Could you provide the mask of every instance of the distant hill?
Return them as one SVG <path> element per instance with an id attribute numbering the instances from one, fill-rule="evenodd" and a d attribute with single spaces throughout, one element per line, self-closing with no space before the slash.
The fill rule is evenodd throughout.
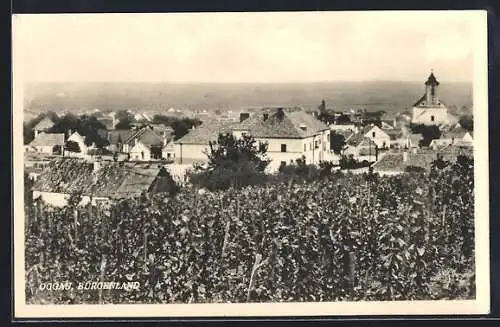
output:
<path id="1" fill-rule="evenodd" d="M 381 82 L 333 82 L 281 84 L 251 84 L 137 83 L 57 83 L 31 84 L 26 86 L 25 110 L 32 112 L 55 111 L 76 111 L 96 108 L 113 110 L 132 109 L 139 111 L 152 111 L 163 112 L 172 107 L 177 108 L 214 110 L 218 108 L 223 109 L 238 109 L 245 107 L 289 105 L 301 105 L 308 109 L 317 107 L 322 99 L 326 99 L 327 107 L 339 110 L 354 108 L 365 107 L 369 110 L 383 110 L 389 113 L 406 110 L 423 95 L 424 83 L 379 81 Z M 440 99 L 449 106 L 472 108 L 472 85 L 467 83 L 447 83 L 441 80 L 440 91 Z"/>

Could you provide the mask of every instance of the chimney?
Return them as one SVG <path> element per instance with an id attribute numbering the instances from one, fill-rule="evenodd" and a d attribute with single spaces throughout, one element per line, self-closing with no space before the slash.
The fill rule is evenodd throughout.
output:
<path id="1" fill-rule="evenodd" d="M 163 146 L 166 146 L 167 144 L 167 139 L 165 136 L 163 139 Z"/>
<path id="2" fill-rule="evenodd" d="M 403 162 L 407 162 L 408 160 L 408 153 L 407 151 L 403 151 Z"/>
<path id="3" fill-rule="evenodd" d="M 69 138 L 72 134 L 72 130 L 70 129 L 68 129 L 68 130 L 67 134 L 68 132 L 67 138 Z"/>

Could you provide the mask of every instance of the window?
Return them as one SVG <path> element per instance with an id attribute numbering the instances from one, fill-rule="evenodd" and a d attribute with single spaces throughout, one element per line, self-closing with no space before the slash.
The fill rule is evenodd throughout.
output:
<path id="1" fill-rule="evenodd" d="M 307 151 L 307 148 L 305 143 L 304 146 L 304 152 Z"/>
<path id="2" fill-rule="evenodd" d="M 435 118 L 433 114 L 431 117 L 431 121 L 434 122 L 435 120 Z"/>
<path id="3" fill-rule="evenodd" d="M 280 165 L 281 163 L 281 166 L 286 166 L 286 161 L 281 161 Z"/>
<path id="4" fill-rule="evenodd" d="M 375 137 L 376 133 L 375 135 L 375 132 L 372 132 L 372 137 Z"/>
<path id="5" fill-rule="evenodd" d="M 286 144 L 281 144 L 281 152 L 287 152 L 287 149 Z"/>
<path id="6" fill-rule="evenodd" d="M 315 149 L 317 149 L 319 147 L 318 142 L 319 141 L 315 141 Z"/>
<path id="7" fill-rule="evenodd" d="M 171 153 L 167 153 L 167 159 L 170 159 L 171 157 Z"/>

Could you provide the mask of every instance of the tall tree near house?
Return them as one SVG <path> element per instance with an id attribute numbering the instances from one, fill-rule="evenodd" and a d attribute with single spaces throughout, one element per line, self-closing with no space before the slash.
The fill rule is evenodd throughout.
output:
<path id="1" fill-rule="evenodd" d="M 67 114 L 59 119 L 55 124 L 48 132 L 55 133 L 68 133 L 68 131 L 74 131 L 85 137 L 85 144 L 90 145 L 94 143 L 99 147 L 101 147 L 109 144 L 108 140 L 100 135 L 99 131 L 106 127 L 94 117 L 85 115 L 79 117 L 75 115 L 71 114 Z"/>
<path id="2" fill-rule="evenodd" d="M 328 110 L 327 111 L 325 99 L 323 99 L 318 107 L 319 110 L 318 119 L 323 122 L 329 125 L 334 123 L 335 122 L 335 118 L 334 113 Z"/>
<path id="3" fill-rule="evenodd" d="M 420 142 L 419 146 L 429 146 L 432 140 L 435 139 L 439 139 L 441 135 L 441 132 L 437 126 L 433 125 L 415 124 L 411 124 L 410 127 L 412 133 L 416 134 L 420 134 L 424 137 L 423 138 Z"/>
<path id="4" fill-rule="evenodd" d="M 67 141 L 65 145 L 65 150 L 69 152 L 81 153 L 81 150 L 77 142 L 71 141 Z"/>
<path id="5" fill-rule="evenodd" d="M 265 169 L 270 162 L 267 157 L 267 144 L 263 143 L 257 143 L 255 139 L 250 136 L 244 136 L 238 139 L 231 135 L 224 135 L 220 134 L 216 142 L 210 142 L 210 147 L 207 153 L 208 163 L 206 167 L 195 167 L 194 172 L 190 174 L 191 182 L 195 185 L 206 188 L 210 190 L 221 189 L 226 189 L 230 187 L 238 188 L 243 186 L 259 184 L 263 182 L 266 178 Z"/>
<path id="6" fill-rule="evenodd" d="M 336 133 L 333 131 L 330 135 L 330 149 L 333 150 L 335 154 L 340 154 L 345 145 L 346 144 L 344 135 Z"/>

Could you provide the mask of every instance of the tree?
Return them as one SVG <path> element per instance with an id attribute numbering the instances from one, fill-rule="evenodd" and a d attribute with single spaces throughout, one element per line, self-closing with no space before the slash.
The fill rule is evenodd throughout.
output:
<path id="1" fill-rule="evenodd" d="M 459 124 L 465 129 L 471 132 L 472 130 L 473 132 L 473 116 L 471 115 L 462 115 L 459 119 Z"/>
<path id="2" fill-rule="evenodd" d="M 238 188 L 250 185 L 260 184 L 266 181 L 265 169 L 271 161 L 267 159 L 267 143 L 257 143 L 254 138 L 246 135 L 238 139 L 231 135 L 224 135 L 220 134 L 216 142 L 210 142 L 207 154 L 208 160 L 206 167 L 197 166 L 189 176 L 192 183 L 197 186 L 204 187 L 210 190 L 222 189 L 226 189 L 230 187 Z"/>
<path id="3" fill-rule="evenodd" d="M 429 146 L 429 145 L 433 139 L 439 139 L 441 135 L 441 132 L 437 126 L 433 125 L 415 124 L 411 124 L 410 127 L 412 133 L 417 134 L 421 134 L 423 138 L 420 142 L 419 146 Z"/>
<path id="4" fill-rule="evenodd" d="M 116 124 L 115 128 L 119 130 L 128 130 L 132 128 L 133 118 L 131 117 L 126 117 L 122 119 Z"/>
<path id="5" fill-rule="evenodd" d="M 347 124 L 351 123 L 351 119 L 347 115 L 343 114 L 339 116 L 336 121 L 337 124 Z"/>
<path id="6" fill-rule="evenodd" d="M 105 127 L 102 123 L 98 121 L 96 117 L 86 115 L 78 116 L 71 114 L 67 114 L 59 119 L 55 124 L 49 131 L 51 133 L 68 133 L 68 131 L 77 132 L 81 135 L 85 137 L 85 144 L 90 146 L 93 142 L 99 147 L 105 146 L 109 144 L 108 140 L 100 135 L 99 131 L 105 129 Z"/>
<path id="7" fill-rule="evenodd" d="M 67 141 L 65 145 L 65 147 L 66 151 L 71 152 L 80 153 L 81 151 L 81 150 L 78 143 L 73 141 Z"/>
<path id="8" fill-rule="evenodd" d="M 334 151 L 335 154 L 340 154 L 346 143 L 345 140 L 345 136 L 341 134 L 338 134 L 333 131 L 330 135 L 330 149 Z"/>

